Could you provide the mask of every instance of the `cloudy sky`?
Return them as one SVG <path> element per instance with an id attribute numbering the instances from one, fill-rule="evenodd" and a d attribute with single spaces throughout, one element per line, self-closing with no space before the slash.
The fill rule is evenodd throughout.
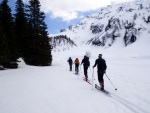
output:
<path id="1" fill-rule="evenodd" d="M 70 25 L 75 24 L 84 17 L 95 12 L 98 12 L 98 9 L 101 7 L 107 6 L 107 5 L 119 3 L 124 2 L 134 1 L 132 0 L 39 0 L 41 4 L 41 10 L 45 12 L 46 16 L 46 18 L 45 20 L 48 27 L 48 31 L 50 34 L 57 33 L 62 29 L 68 27 Z M 9 1 L 9 5 L 12 9 L 12 13 L 14 11 L 14 7 L 15 3 L 16 0 L 7 0 Z M 25 2 L 23 3 L 28 3 L 28 0 L 22 0 Z M 1 1 L 3 0 L 0 0 Z"/>

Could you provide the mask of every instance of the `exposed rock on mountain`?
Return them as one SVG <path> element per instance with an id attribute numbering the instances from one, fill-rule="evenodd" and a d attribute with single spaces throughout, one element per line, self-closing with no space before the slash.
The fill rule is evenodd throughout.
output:
<path id="1" fill-rule="evenodd" d="M 65 29 L 62 29 L 59 35 L 65 35 L 75 42 L 74 43 L 78 46 L 83 44 L 94 45 L 99 46 L 107 48 L 112 46 L 113 44 L 122 42 L 124 47 L 136 42 L 139 38 L 144 38 L 142 37 L 143 35 L 141 34 L 146 34 L 148 35 L 144 37 L 150 37 L 150 1 L 146 1 L 142 2 L 131 2 L 119 4 L 112 5 L 106 6 L 108 7 L 101 8 L 99 12 L 89 15 L 82 20 L 76 25 L 72 25 Z"/>

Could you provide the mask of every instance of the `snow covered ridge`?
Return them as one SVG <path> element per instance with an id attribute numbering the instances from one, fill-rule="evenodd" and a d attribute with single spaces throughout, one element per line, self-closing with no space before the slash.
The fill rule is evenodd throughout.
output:
<path id="1" fill-rule="evenodd" d="M 52 47 L 54 52 L 56 52 L 59 51 L 57 52 L 68 50 L 74 46 L 78 46 L 74 43 L 74 41 L 70 39 L 70 38 L 65 35 L 58 35 L 56 36 L 52 36 L 50 37 L 51 41 L 50 39 L 50 44 Z"/>
<path id="2" fill-rule="evenodd" d="M 122 46 L 125 47 L 135 42 L 135 43 L 141 38 L 146 38 L 150 37 L 150 1 L 148 0 L 149 1 L 137 2 L 131 2 L 119 4 L 111 5 L 108 6 L 100 9 L 99 13 L 95 13 L 86 17 L 82 20 L 76 25 L 69 26 L 68 28 L 64 29 L 62 29 L 60 33 L 57 35 L 65 35 L 74 41 L 77 46 L 84 44 L 100 46 L 106 48 L 110 47 L 116 43 L 122 43 L 121 47 Z"/>

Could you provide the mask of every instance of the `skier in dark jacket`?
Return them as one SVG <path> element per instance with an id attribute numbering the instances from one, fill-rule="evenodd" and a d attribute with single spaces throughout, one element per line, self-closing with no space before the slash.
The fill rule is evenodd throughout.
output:
<path id="1" fill-rule="evenodd" d="M 101 87 L 101 90 L 104 90 L 104 81 L 103 77 L 107 67 L 105 60 L 102 58 L 102 54 L 99 54 L 99 58 L 97 59 L 96 60 L 94 65 L 93 68 L 97 65 L 97 66 L 98 80 Z"/>
<path id="2" fill-rule="evenodd" d="M 71 58 L 72 57 L 69 57 L 68 62 L 70 67 L 70 71 L 72 71 L 72 66 L 73 62 Z"/>
<path id="3" fill-rule="evenodd" d="M 87 71 L 89 66 L 90 66 L 89 58 L 86 56 L 84 56 L 83 61 L 82 59 L 81 66 L 83 64 L 84 73 L 86 81 L 88 80 L 88 75 Z"/>

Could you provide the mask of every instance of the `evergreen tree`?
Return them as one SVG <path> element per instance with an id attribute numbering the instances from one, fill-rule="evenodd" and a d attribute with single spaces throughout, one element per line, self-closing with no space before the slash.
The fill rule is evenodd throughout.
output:
<path id="1" fill-rule="evenodd" d="M 16 43 L 14 31 L 14 27 L 13 18 L 11 13 L 11 9 L 9 7 L 7 3 L 8 3 L 8 0 L 3 0 L 1 4 L 0 5 L 0 20 L 2 28 L 1 31 L 3 35 L 0 40 L 2 41 L 1 44 L 1 48 L 3 52 L 1 53 L 1 57 L 3 60 L 3 64 L 2 62 L 3 67 L 10 68 L 16 68 L 18 67 L 17 60 L 18 56 Z"/>
<path id="2" fill-rule="evenodd" d="M 3 30 L 3 28 L 1 24 L 1 21 L 0 24 L 0 35 L 1 33 L 0 40 L 0 66 L 2 66 L 8 59 L 8 55 L 7 57 L 8 51 L 7 52 L 8 47 L 8 44 L 6 40 L 5 34 Z"/>
<path id="3" fill-rule="evenodd" d="M 41 7 L 39 0 L 29 0 L 28 10 L 27 10 L 29 26 L 30 26 L 30 30 L 31 34 L 30 33 L 31 38 L 30 40 L 29 51 L 27 51 L 25 58 L 25 62 L 30 65 L 43 66 L 51 65 L 52 59 L 50 44 L 49 43 L 49 39 L 47 31 L 46 32 L 47 27 L 44 21 L 45 17 L 45 13 L 40 11 L 40 5 Z"/>
<path id="4" fill-rule="evenodd" d="M 27 47 L 27 40 L 29 36 L 28 31 L 29 31 L 27 27 L 28 27 L 26 15 L 25 10 L 25 6 L 22 0 L 17 0 L 16 3 L 16 10 L 15 8 L 16 14 L 14 14 L 15 16 L 15 27 L 17 40 L 19 53 L 20 57 L 24 57 L 25 52 Z"/>

